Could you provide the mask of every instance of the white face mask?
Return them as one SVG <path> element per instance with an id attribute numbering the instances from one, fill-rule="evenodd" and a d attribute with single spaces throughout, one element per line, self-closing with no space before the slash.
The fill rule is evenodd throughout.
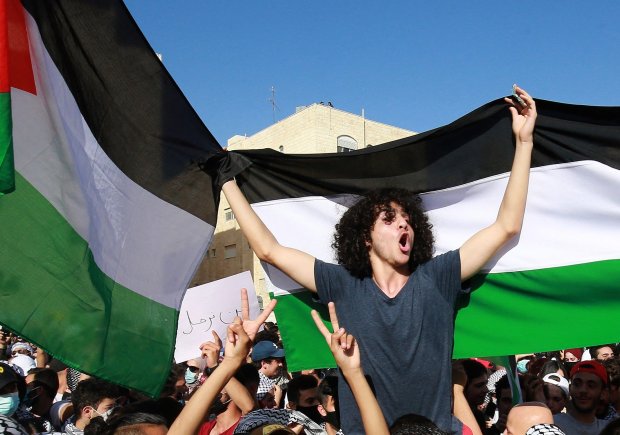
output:
<path id="1" fill-rule="evenodd" d="M 100 413 L 95 409 L 93 407 L 93 411 L 101 417 L 102 417 L 105 422 L 107 422 L 108 419 L 114 410 L 116 408 L 115 407 L 111 408 L 104 413 Z"/>
<path id="2" fill-rule="evenodd" d="M 4 415 L 9 417 L 13 415 L 17 409 L 19 405 L 19 397 L 17 392 L 13 392 L 8 394 L 0 395 L 0 415 Z"/>

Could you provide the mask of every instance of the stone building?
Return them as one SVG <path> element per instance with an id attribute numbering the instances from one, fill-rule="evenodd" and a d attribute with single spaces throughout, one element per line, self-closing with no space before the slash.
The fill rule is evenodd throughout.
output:
<path id="1" fill-rule="evenodd" d="M 251 136 L 234 136 L 228 140 L 228 150 L 240 150 L 270 148 L 281 152 L 293 154 L 347 152 L 395 140 L 415 134 L 411 131 L 370 120 L 358 115 L 334 108 L 331 104 L 316 103 L 311 105 L 298 107 L 295 113 Z M 210 248 L 193 280 L 192 286 L 226 277 L 247 270 L 251 271 L 260 303 L 268 300 L 263 271 L 260 263 L 251 250 L 247 241 L 243 235 L 223 194 L 218 214 L 218 222 Z"/>

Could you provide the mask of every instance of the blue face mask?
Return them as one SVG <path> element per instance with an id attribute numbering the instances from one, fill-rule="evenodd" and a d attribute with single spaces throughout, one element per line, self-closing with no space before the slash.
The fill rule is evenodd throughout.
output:
<path id="1" fill-rule="evenodd" d="M 0 415 L 4 415 L 9 417 L 13 415 L 17 409 L 19 405 L 19 397 L 17 392 L 1 395 L 0 396 Z"/>
<path id="2" fill-rule="evenodd" d="M 185 380 L 187 384 L 193 384 L 198 378 L 198 373 L 194 373 L 188 368 L 186 371 L 185 376 Z"/>

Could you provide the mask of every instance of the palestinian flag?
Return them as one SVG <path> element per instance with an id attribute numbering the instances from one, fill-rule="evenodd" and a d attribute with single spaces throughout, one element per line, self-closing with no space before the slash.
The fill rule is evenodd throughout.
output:
<path id="1" fill-rule="evenodd" d="M 521 235 L 489 262 L 471 282 L 475 290 L 457 313 L 454 357 L 507 355 L 619 341 L 620 337 L 620 150 L 620 108 L 577 106 L 538 100 L 538 117 L 527 207 Z M 298 248 L 326 261 L 335 262 L 330 246 L 335 223 L 354 198 L 368 189 L 392 186 L 408 188 L 421 194 L 436 234 L 436 255 L 458 247 L 473 234 L 494 221 L 507 183 L 514 153 L 510 113 L 501 99 L 480 108 L 449 125 L 416 136 L 346 154 L 310 155 L 288 155 L 266 150 L 229 152 L 230 171 L 260 216 L 282 244 Z M 333 362 L 308 313 L 313 301 L 309 293 L 268 265 L 266 269 L 277 303 L 276 313 L 286 347 L 289 370 L 333 366 Z"/>
<path id="2" fill-rule="evenodd" d="M 2 36 L 1 91 L 0 130 L 3 168 L 11 167 L 10 150 L 13 145 L 15 191 L 0 198 L 0 307 L 0 322 L 50 352 L 53 356 L 85 372 L 156 396 L 168 375 L 174 349 L 178 312 L 183 295 L 210 241 L 217 215 L 211 179 L 199 166 L 222 151 L 154 53 L 121 1 L 29 1 L 3 0 L 1 27 Z"/>

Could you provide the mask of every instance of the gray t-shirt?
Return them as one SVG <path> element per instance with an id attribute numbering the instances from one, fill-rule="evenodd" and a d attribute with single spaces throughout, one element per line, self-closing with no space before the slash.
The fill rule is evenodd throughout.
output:
<path id="1" fill-rule="evenodd" d="M 554 423 L 567 435 L 598 435 L 606 426 L 610 422 L 604 420 L 596 419 L 591 423 L 588 424 L 580 422 L 567 413 L 554 414 Z"/>
<path id="2" fill-rule="evenodd" d="M 443 430 L 460 432 L 461 426 L 451 415 L 451 359 L 453 347 L 454 309 L 457 297 L 466 290 L 461 289 L 459 251 L 452 251 L 436 257 L 418 267 L 398 294 L 393 299 L 384 294 L 372 278 L 358 279 L 349 274 L 344 267 L 315 260 L 315 277 L 318 294 L 323 303 L 334 301 L 340 325 L 355 336 L 359 343 L 364 372 L 370 379 L 389 426 L 401 415 L 413 413 L 425 416 L 433 421 Z M 339 384 L 340 417 L 343 429 L 347 435 L 363 433 L 361 418 L 348 384 L 342 380 Z"/>

